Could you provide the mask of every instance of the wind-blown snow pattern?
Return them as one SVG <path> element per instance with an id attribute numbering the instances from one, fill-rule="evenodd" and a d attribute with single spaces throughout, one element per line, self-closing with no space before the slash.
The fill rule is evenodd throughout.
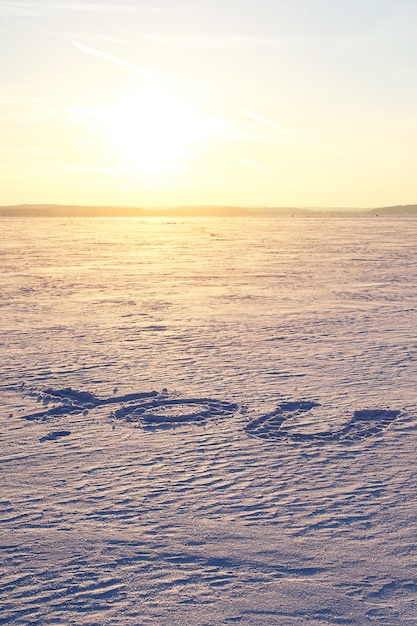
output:
<path id="1" fill-rule="evenodd" d="M 0 451 L 0 625 L 214 625 L 417 625 L 416 469 L 417 427 L 417 231 L 415 218 L 308 218 L 116 219 L 0 218 L 0 249 Z"/>

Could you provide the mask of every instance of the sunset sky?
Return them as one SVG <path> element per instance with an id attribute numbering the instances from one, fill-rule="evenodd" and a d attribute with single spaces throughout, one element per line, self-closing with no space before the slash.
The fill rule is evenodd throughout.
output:
<path id="1" fill-rule="evenodd" d="M 417 143 L 417 1 L 385 0 L 205 0 L 96 0 L 0 0 L 0 204 L 43 203 L 155 206 L 186 204 L 215 204 L 280 206 L 365 207 L 417 203 L 416 147 Z"/>

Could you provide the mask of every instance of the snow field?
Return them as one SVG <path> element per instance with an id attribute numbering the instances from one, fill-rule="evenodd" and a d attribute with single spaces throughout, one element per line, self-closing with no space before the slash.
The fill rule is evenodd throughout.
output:
<path id="1" fill-rule="evenodd" d="M 1 484 L 0 495 L 0 624 L 170 625 L 417 624 L 416 518 L 416 329 L 417 291 L 415 271 L 417 240 L 413 219 L 327 219 L 249 220 L 2 220 L 2 287 L 0 447 Z"/>

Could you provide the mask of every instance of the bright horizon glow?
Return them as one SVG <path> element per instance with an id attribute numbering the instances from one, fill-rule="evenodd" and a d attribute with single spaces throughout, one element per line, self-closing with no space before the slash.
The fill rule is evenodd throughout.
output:
<path id="1" fill-rule="evenodd" d="M 69 3 L 64 0 L 9 1 L 0 4 L 0 42 L 2 57 L 7 60 L 0 70 L 0 204 L 43 203 L 148 206 L 191 204 L 348 207 L 364 208 L 417 202 L 414 163 L 416 136 L 417 83 L 414 79 L 416 56 L 417 3 L 378 3 L 373 0 L 353 0 L 349 4 L 331 0 L 245 3 L 195 0 L 173 5 L 172 0 L 161 0 L 156 6 L 88 0 Z"/>

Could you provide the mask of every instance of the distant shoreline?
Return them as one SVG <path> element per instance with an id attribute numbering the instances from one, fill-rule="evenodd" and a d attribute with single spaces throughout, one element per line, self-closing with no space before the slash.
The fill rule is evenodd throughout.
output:
<path id="1" fill-rule="evenodd" d="M 0 206 L 0 217 L 129 217 L 133 218 L 152 217 L 172 218 L 181 217 L 316 217 L 355 217 L 378 216 L 417 216 L 417 205 L 401 205 L 369 209 L 343 208 L 333 208 L 264 207 L 216 206 L 212 205 L 202 206 L 181 206 L 154 208 L 150 207 L 100 206 L 65 205 L 53 204 L 24 204 L 21 205 Z"/>

